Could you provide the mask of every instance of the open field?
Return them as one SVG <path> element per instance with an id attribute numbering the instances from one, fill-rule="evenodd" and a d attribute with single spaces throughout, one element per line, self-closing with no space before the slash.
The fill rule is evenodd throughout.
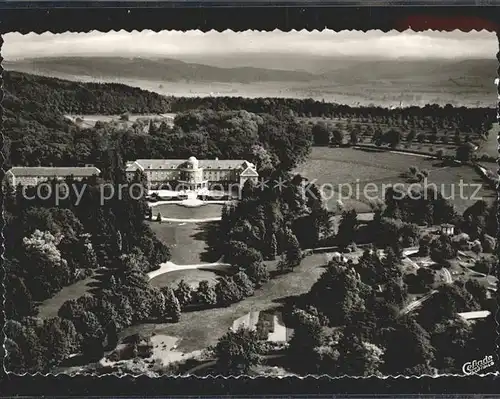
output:
<path id="1" fill-rule="evenodd" d="M 214 204 L 206 204 L 199 207 L 185 207 L 181 205 L 175 204 L 163 204 L 152 207 L 153 217 L 154 221 L 158 213 L 161 213 L 162 217 L 168 218 L 181 219 L 199 219 L 220 217 L 222 210 L 222 205 Z"/>
<path id="2" fill-rule="evenodd" d="M 295 172 L 311 180 L 315 180 L 325 199 L 325 203 L 329 210 L 334 210 L 338 208 L 337 202 L 340 198 L 346 208 L 354 208 L 359 213 L 370 212 L 370 200 L 384 200 L 385 193 L 383 188 L 398 183 L 408 187 L 411 182 L 402 175 L 412 166 L 429 171 L 428 184 L 434 183 L 443 195 L 450 197 L 453 189 L 455 191 L 453 202 L 458 212 L 462 212 L 480 197 L 491 201 L 495 194 L 493 190 L 486 186 L 474 169 L 468 166 L 443 166 L 441 161 L 425 157 L 408 154 L 394 153 L 382 150 L 343 148 L 313 147 L 310 157 L 305 163 L 296 168 Z M 473 196 L 476 191 L 475 187 L 464 186 L 462 196 L 458 185 L 461 181 L 468 184 L 482 184 L 481 190 Z"/>
<path id="3" fill-rule="evenodd" d="M 84 295 L 92 288 L 90 283 L 95 282 L 94 277 L 89 277 L 64 288 L 52 297 L 47 299 L 41 303 L 38 308 L 38 317 L 42 319 L 48 319 L 46 318 L 56 317 L 60 308 L 67 300 L 76 299 Z"/>
<path id="4" fill-rule="evenodd" d="M 282 275 L 271 280 L 260 289 L 256 291 L 255 295 L 226 308 L 219 308 L 182 313 L 180 322 L 173 324 L 146 324 L 132 327 L 123 331 L 119 336 L 124 337 L 138 332 L 162 334 L 181 338 L 177 349 L 186 352 L 203 349 L 216 343 L 221 336 L 225 334 L 232 325 L 234 321 L 250 312 L 270 309 L 278 307 L 287 297 L 299 295 L 308 291 L 324 270 L 321 266 L 325 264 L 323 253 L 305 257 L 300 266 L 296 268 L 294 272 Z"/>
<path id="5" fill-rule="evenodd" d="M 188 264 L 195 264 L 212 261 L 216 261 L 219 259 L 207 259 L 205 255 L 206 249 L 206 236 L 208 233 L 209 223 L 192 223 L 150 222 L 149 225 L 158 238 L 170 247 L 172 256 L 171 261 L 179 265 Z"/>
<path id="6" fill-rule="evenodd" d="M 152 120 L 156 122 L 164 122 L 172 126 L 176 114 L 172 113 L 168 113 L 164 114 L 132 114 L 128 116 L 128 120 L 122 120 L 120 115 L 102 115 L 98 114 L 86 115 L 65 115 L 66 118 L 83 128 L 93 128 L 97 122 L 102 122 L 107 123 L 114 122 L 122 124 L 126 127 L 130 127 L 135 122 L 139 120 L 145 121 L 148 120 Z"/>

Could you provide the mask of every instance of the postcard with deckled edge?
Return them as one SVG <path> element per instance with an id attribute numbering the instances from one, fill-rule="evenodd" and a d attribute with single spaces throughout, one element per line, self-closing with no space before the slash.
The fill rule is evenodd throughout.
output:
<path id="1" fill-rule="evenodd" d="M 4 183 L 5 338 L 5 370 L 15 374 L 191 376 L 261 376 L 278 377 L 317 375 L 363 377 L 484 374 L 495 371 L 497 226 L 497 122 L 495 77 L 498 42 L 494 32 L 334 31 L 309 32 L 157 31 L 22 34 L 7 33 L 2 46 L 6 169 Z"/>

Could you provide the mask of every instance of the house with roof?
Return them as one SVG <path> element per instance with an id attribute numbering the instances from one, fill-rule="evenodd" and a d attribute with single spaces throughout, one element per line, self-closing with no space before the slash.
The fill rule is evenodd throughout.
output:
<path id="1" fill-rule="evenodd" d="M 244 160 L 232 160 L 206 159 L 199 160 L 192 156 L 188 160 L 178 159 L 141 159 L 128 163 L 126 169 L 127 179 L 132 180 L 138 170 L 144 173 L 148 182 L 150 189 L 170 189 L 176 191 L 186 190 L 195 191 L 208 189 L 216 183 L 226 188 L 235 185 L 243 186 L 247 180 L 251 180 L 257 183 L 259 175 L 254 164 Z"/>
<path id="2" fill-rule="evenodd" d="M 35 186 L 40 183 L 50 180 L 63 180 L 70 177 L 78 181 L 93 176 L 99 176 L 101 172 L 99 169 L 94 166 L 76 167 L 50 167 L 46 166 L 34 167 L 15 166 L 8 170 L 5 175 L 5 180 L 10 185 L 14 187 L 18 185 L 27 186 Z"/>

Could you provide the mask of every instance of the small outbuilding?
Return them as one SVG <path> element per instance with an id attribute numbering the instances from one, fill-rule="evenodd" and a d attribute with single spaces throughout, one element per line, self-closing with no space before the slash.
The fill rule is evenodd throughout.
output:
<path id="1" fill-rule="evenodd" d="M 454 235 L 454 225 L 445 223 L 440 226 L 440 230 L 442 234 L 450 235 Z"/>

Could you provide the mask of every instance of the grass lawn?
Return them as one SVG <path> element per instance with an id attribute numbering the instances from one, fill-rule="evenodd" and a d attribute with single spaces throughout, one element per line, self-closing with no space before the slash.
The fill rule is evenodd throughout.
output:
<path id="1" fill-rule="evenodd" d="M 222 205 L 214 204 L 207 204 L 199 207 L 191 208 L 176 204 L 160 204 L 162 205 L 152 206 L 153 218 L 154 221 L 159 211 L 161 213 L 162 217 L 180 219 L 199 219 L 220 217 L 222 210 Z"/>
<path id="2" fill-rule="evenodd" d="M 173 324 L 146 324 L 132 327 L 123 331 L 120 335 L 124 337 L 137 332 L 162 334 L 181 338 L 177 349 L 186 352 L 203 349 L 216 343 L 220 337 L 226 333 L 236 319 L 252 311 L 260 311 L 279 307 L 287 297 L 300 295 L 307 292 L 324 270 L 325 259 L 323 254 L 316 254 L 305 258 L 299 267 L 293 272 L 274 278 L 257 291 L 254 296 L 248 298 L 227 308 L 219 308 L 183 313 L 180 322 Z"/>
<path id="3" fill-rule="evenodd" d="M 76 299 L 84 295 L 92 288 L 89 283 L 95 282 L 94 277 L 89 277 L 64 288 L 52 297 L 40 303 L 38 310 L 38 317 L 44 319 L 56 317 L 58 312 L 60 308 L 66 300 Z"/>
<path id="4" fill-rule="evenodd" d="M 206 243 L 207 235 L 210 234 L 210 230 L 218 222 L 190 223 L 178 223 L 164 222 L 160 223 L 152 221 L 147 223 L 160 240 L 169 246 L 171 251 L 172 256 L 171 261 L 179 265 L 188 264 L 194 264 L 206 262 L 214 262 L 218 260 L 212 258 L 208 251 Z"/>
<path id="5" fill-rule="evenodd" d="M 359 213 L 371 211 L 369 201 L 362 192 L 367 183 L 375 183 L 379 188 L 381 183 L 392 184 L 404 181 L 400 174 L 407 171 L 409 167 L 413 165 L 420 169 L 431 169 L 435 168 L 436 161 L 430 160 L 424 157 L 411 157 L 405 155 L 376 150 L 344 148 L 313 147 L 312 152 L 308 160 L 293 171 L 311 180 L 317 179 L 316 183 L 325 197 L 325 203 L 329 210 L 337 210 L 337 201 L 341 198 L 346 208 L 354 208 Z M 371 198 L 384 199 L 384 193 L 380 189 L 377 193 L 369 192 Z M 349 189 L 352 194 L 346 199 L 349 195 Z"/>
<path id="6" fill-rule="evenodd" d="M 151 280 L 151 285 L 157 287 L 161 287 L 170 286 L 175 288 L 181 280 L 183 280 L 196 290 L 200 281 L 207 280 L 212 284 L 215 284 L 217 276 L 215 272 L 208 270 L 191 269 L 193 270 L 181 270 L 163 274 L 158 276 Z"/>
<path id="7" fill-rule="evenodd" d="M 411 183 L 402 174 L 412 166 L 429 171 L 428 183 L 435 183 L 443 195 L 450 197 L 454 189 L 453 202 L 458 212 L 462 212 L 480 197 L 487 200 L 492 200 L 495 194 L 493 190 L 486 186 L 483 181 L 470 166 L 444 166 L 441 161 L 420 156 L 394 153 L 381 150 L 342 148 L 314 147 L 308 161 L 298 167 L 294 172 L 298 173 L 311 180 L 317 179 L 316 182 L 324 196 L 326 204 L 329 210 L 337 210 L 337 199 L 341 198 L 346 208 L 354 208 L 359 213 L 371 211 L 369 201 L 377 198 L 383 200 L 385 196 L 385 191 L 382 186 L 383 184 L 387 187 L 396 183 L 403 183 L 406 187 Z M 484 185 L 474 197 L 475 187 L 464 186 L 473 183 Z M 462 180 L 464 184 L 462 196 L 458 184 Z M 372 191 L 373 183 L 377 186 L 377 190 Z M 365 195 L 364 191 L 365 187 L 370 190 Z"/>

